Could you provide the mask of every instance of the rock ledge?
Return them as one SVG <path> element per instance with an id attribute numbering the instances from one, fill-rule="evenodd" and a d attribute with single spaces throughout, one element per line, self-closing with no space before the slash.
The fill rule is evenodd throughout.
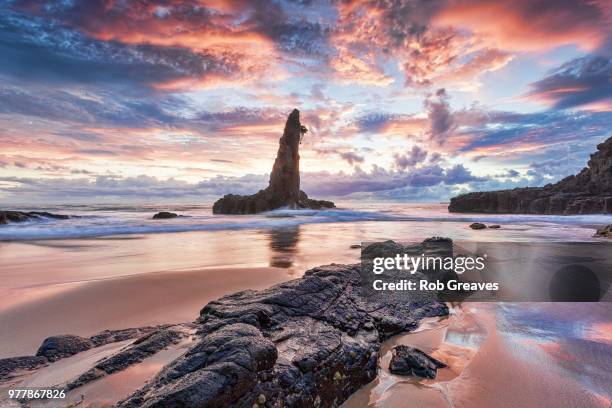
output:
<path id="1" fill-rule="evenodd" d="M 452 198 L 448 208 L 450 212 L 467 213 L 493 213 L 550 214 L 570 215 L 575 214 L 612 214 L 612 137 L 597 146 L 598 151 L 592 154 L 587 166 L 578 174 L 567 177 L 555 184 L 549 184 L 543 187 L 519 188 L 508 190 L 469 193 Z"/>

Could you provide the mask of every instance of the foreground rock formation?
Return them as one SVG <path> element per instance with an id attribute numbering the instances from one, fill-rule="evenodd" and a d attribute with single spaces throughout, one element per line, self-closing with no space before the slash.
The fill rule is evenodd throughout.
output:
<path id="1" fill-rule="evenodd" d="M 71 356 L 90 349 L 112 343 L 145 337 L 160 330 L 166 329 L 167 326 L 147 326 L 147 327 L 116 330 L 106 330 L 88 338 L 72 335 L 62 335 L 52 336 L 45 339 L 39 348 L 35 356 L 23 356 L 0 359 L 0 382 L 10 379 L 21 370 L 32 370 Z"/>
<path id="2" fill-rule="evenodd" d="M 287 120 L 283 134 L 279 141 L 279 149 L 272 170 L 268 187 L 253 195 L 244 196 L 229 194 L 216 201 L 213 206 L 213 213 L 220 214 L 252 214 L 284 207 L 295 208 L 308 208 L 312 209 L 331 208 L 335 207 L 334 202 L 310 199 L 300 188 L 299 149 L 301 138 L 306 131 L 300 122 L 298 109 L 294 109 Z"/>
<path id="3" fill-rule="evenodd" d="M 137 338 L 112 355 L 97 361 L 63 386 L 79 395 L 81 386 L 102 377 L 116 373 L 180 341 L 186 336 L 190 337 L 189 348 L 162 369 L 142 387 L 116 405 L 123 408 L 155 407 L 336 407 L 358 389 L 376 377 L 379 352 L 383 341 L 396 334 L 414 329 L 423 317 L 448 315 L 448 306 L 435 300 L 406 302 L 404 298 L 366 296 L 363 291 L 361 265 L 341 265 L 333 264 L 308 270 L 303 277 L 259 291 L 247 290 L 223 297 L 207 304 L 194 324 L 152 327 L 104 332 L 89 338 L 65 335 L 45 339 L 36 356 L 0 360 L 0 371 L 9 379 L 16 370 L 33 370 L 109 342 Z M 371 245 L 363 250 L 368 257 L 378 256 L 401 247 L 392 241 Z"/>
<path id="4" fill-rule="evenodd" d="M 378 355 L 382 341 L 395 334 L 415 328 L 422 317 L 448 314 L 448 308 L 439 302 L 418 304 L 372 301 L 361 296 L 359 265 L 329 265 L 308 270 L 302 278 L 284 283 L 262 291 L 246 291 L 227 296 L 208 304 L 200 313 L 198 335 L 200 340 L 185 354 L 166 367 L 144 387 L 118 405 L 124 408 L 143 407 L 190 406 L 221 407 L 328 407 L 337 406 L 362 386 L 375 378 Z"/>
<path id="5" fill-rule="evenodd" d="M 575 214 L 589 214 L 612 213 L 612 137 L 597 146 L 597 152 L 592 155 L 587 166 L 579 174 L 570 176 L 554 184 L 550 184 L 543 187 L 519 188 L 508 190 L 469 193 L 452 198 L 448 208 L 450 212 L 501 213 L 552 214 L 570 215 Z"/>
<path id="6" fill-rule="evenodd" d="M 0 225 L 4 224 L 13 223 L 23 222 L 28 221 L 46 219 L 62 219 L 60 220 L 71 218 L 67 215 L 57 214 L 46 212 L 40 212 L 34 211 L 30 212 L 12 211 L 0 211 Z"/>

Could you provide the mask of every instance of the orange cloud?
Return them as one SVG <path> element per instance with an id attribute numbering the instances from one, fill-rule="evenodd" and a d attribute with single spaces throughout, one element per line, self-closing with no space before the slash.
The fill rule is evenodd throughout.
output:
<path id="1" fill-rule="evenodd" d="M 449 3 L 447 7 L 441 9 L 431 21 L 436 25 L 466 28 L 475 33 L 483 35 L 491 41 L 491 46 L 513 51 L 530 51 L 547 50 L 553 47 L 573 44 L 585 50 L 594 50 L 605 42 L 608 35 L 609 15 L 595 2 L 522 1 L 500 0 L 495 2 L 476 0 L 457 0 Z"/>

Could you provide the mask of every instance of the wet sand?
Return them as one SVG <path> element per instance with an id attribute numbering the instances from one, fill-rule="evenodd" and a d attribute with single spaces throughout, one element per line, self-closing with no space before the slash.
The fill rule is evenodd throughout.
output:
<path id="1" fill-rule="evenodd" d="M 297 232 L 289 230 L 282 234 L 242 231 L 204 232 L 83 239 L 18 242 L 0 242 L 0 358 L 34 353 L 45 337 L 60 334 L 72 334 L 88 336 L 102 330 L 191 321 L 197 317 L 200 309 L 208 302 L 226 294 L 242 290 L 263 288 L 299 276 L 303 272 L 295 257 Z"/>
<path id="2" fill-rule="evenodd" d="M 308 268 L 332 262 L 358 262 L 359 250 L 351 249 L 345 241 L 325 236 L 318 225 L 312 227 L 306 245 L 300 240 L 304 235 L 299 228 L 288 228 L 276 231 L 234 231 L 196 232 L 83 239 L 18 242 L 0 242 L 0 358 L 34 354 L 44 338 L 59 334 L 91 335 L 103 330 L 193 321 L 206 303 L 224 295 L 247 289 L 260 289 L 301 276 Z M 343 229 L 358 232 L 360 228 L 346 225 Z"/>
<path id="3" fill-rule="evenodd" d="M 564 346 L 564 340 L 559 338 L 559 349 L 563 349 L 564 353 L 551 354 L 549 349 L 538 334 L 528 335 L 519 323 L 516 327 L 502 316 L 503 308 L 497 303 L 464 304 L 449 317 L 426 322 L 415 332 L 394 337 L 385 343 L 381 351 L 379 374 L 376 380 L 362 388 L 343 404 L 342 408 L 380 407 L 385 408 L 404 406 L 408 400 L 412 407 L 515 407 L 542 406 L 543 401 L 548 401 L 547 405 L 559 407 L 609 407 L 611 403 L 608 370 L 612 343 L 609 338 L 583 345 L 582 356 L 570 348 Z M 398 344 L 415 346 L 447 364 L 448 368 L 438 370 L 438 376 L 434 380 L 394 375 L 388 371 L 392 348 Z M 612 305 L 606 304 L 555 304 L 539 305 L 519 304 L 515 305 L 518 310 L 532 309 L 556 310 L 559 318 L 578 309 L 582 312 L 592 312 L 605 321 L 612 311 Z M 588 358 L 582 367 L 569 371 L 565 364 L 568 360 L 575 363 L 578 358 Z M 589 379 L 584 376 L 585 372 L 589 372 Z M 518 339 L 515 332 L 522 332 Z"/>
<path id="4" fill-rule="evenodd" d="M 278 268 L 225 269 L 221 268 L 178 272 L 162 272 L 115 278 L 14 290 L 10 300 L 15 304 L 0 311 L 0 342 L 2 346 L 2 357 L 33 354 L 44 338 L 54 334 L 74 334 L 88 337 L 102 330 L 194 321 L 200 309 L 208 302 L 224 295 L 248 288 L 259 289 L 287 280 L 287 272 Z"/>

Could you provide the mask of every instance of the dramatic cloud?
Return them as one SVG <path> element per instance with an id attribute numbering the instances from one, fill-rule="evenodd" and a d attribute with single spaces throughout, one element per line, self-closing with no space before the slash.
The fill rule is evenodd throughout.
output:
<path id="1" fill-rule="evenodd" d="M 474 157 L 479 155 L 496 157 L 516 156 L 579 141 L 582 143 L 591 139 L 589 143 L 591 151 L 602 138 L 609 137 L 612 124 L 612 112 L 576 112 L 550 111 L 522 114 L 507 112 L 493 111 L 487 112 L 476 109 L 469 111 L 456 112 L 454 115 L 459 124 L 465 121 L 470 126 L 464 126 L 463 132 L 469 135 L 470 142 L 461 147 L 460 151 L 469 153 Z"/>
<path id="2" fill-rule="evenodd" d="M 203 51 L 196 52 L 177 47 L 162 47 L 145 43 L 133 45 L 91 39 L 78 32 L 44 19 L 4 10 L 0 17 L 0 51 L 4 57 L 0 60 L 0 72 L 4 75 L 29 83 L 33 81 L 48 84 L 87 84 L 119 89 L 131 93 L 142 92 L 149 88 L 190 78 L 207 79 L 211 80 L 239 75 L 244 68 L 239 54 L 226 53 L 218 55 Z"/>
<path id="3" fill-rule="evenodd" d="M 345 160 L 351 165 L 358 163 L 363 163 L 365 159 L 364 158 L 364 157 L 357 154 L 353 152 L 340 152 L 339 155 L 341 158 Z"/>
<path id="4" fill-rule="evenodd" d="M 439 89 L 425 100 L 425 107 L 427 111 L 430 122 L 430 126 L 429 135 L 432 140 L 439 144 L 443 144 L 448 135 L 453 129 L 455 125 L 445 89 Z"/>
<path id="5" fill-rule="evenodd" d="M 530 98 L 543 101 L 555 108 L 560 109 L 578 107 L 584 107 L 596 110 L 605 110 L 612 111 L 612 59 L 601 56 L 591 56 L 571 60 L 553 71 L 546 77 L 530 85 L 530 90 L 527 95 Z"/>
<path id="6" fill-rule="evenodd" d="M 229 192 L 252 193 L 266 184 L 287 114 L 296 107 L 309 131 L 300 149 L 305 187 L 314 194 L 433 199 L 476 188 L 544 183 L 574 172 L 587 159 L 595 144 L 612 135 L 610 3 L 600 0 L 585 1 L 381 0 L 358 1 L 300 0 L 152 0 L 130 1 L 98 0 L 0 0 L 0 175 L 5 196 L 23 194 L 103 199 L 108 197 L 214 197 Z M 554 160 L 568 162 L 555 167 Z"/>
<path id="7" fill-rule="evenodd" d="M 573 44 L 587 50 L 593 50 L 605 45 L 610 36 L 610 3 L 605 1 L 562 0 L 558 1 L 536 0 L 517 1 L 509 0 L 498 0 L 493 2 L 485 0 L 450 0 L 445 7 L 441 7 L 432 22 L 437 25 L 449 25 L 468 29 L 489 39 L 494 45 L 503 49 L 521 51 L 532 51 Z"/>
<path id="8" fill-rule="evenodd" d="M 417 145 L 414 145 L 407 155 L 394 154 L 395 164 L 396 167 L 403 170 L 409 167 L 413 167 L 420 163 L 425 161 L 428 153 L 423 149 Z"/>
<path id="9" fill-rule="evenodd" d="M 313 194 L 324 196 L 343 196 L 357 193 L 386 191 L 410 187 L 429 187 L 444 184 L 449 186 L 474 182 L 481 182 L 486 179 L 472 175 L 464 166 L 460 165 L 445 169 L 437 165 L 430 165 L 403 171 L 390 171 L 375 165 L 369 173 L 358 169 L 354 174 L 348 175 L 339 173 L 333 174 L 328 172 L 324 172 L 304 175 L 303 180 L 304 188 Z"/>
<path id="10" fill-rule="evenodd" d="M 194 199 L 195 197 L 207 199 L 221 196 L 230 192 L 240 194 L 251 194 L 257 191 L 268 182 L 267 175 L 250 175 L 239 177 L 217 177 L 195 183 L 190 183 L 174 179 L 162 180 L 149 176 L 141 175 L 136 177 L 123 178 L 99 176 L 92 180 L 83 178 L 73 179 L 62 178 L 44 179 L 9 177 L 0 177 L 0 192 L 10 199 L 16 197 L 23 198 L 47 197 L 53 201 L 64 200 L 68 196 L 77 201 L 106 198 L 121 199 Z M 473 176 L 465 167 L 459 165 L 446 169 L 434 165 L 406 172 L 389 171 L 375 166 L 371 172 L 357 171 L 351 175 L 323 172 L 302 174 L 304 188 L 313 194 L 335 197 L 359 193 L 375 192 L 399 189 L 407 187 L 430 187 L 443 184 L 449 186 L 474 182 L 482 182 L 486 179 Z"/>

